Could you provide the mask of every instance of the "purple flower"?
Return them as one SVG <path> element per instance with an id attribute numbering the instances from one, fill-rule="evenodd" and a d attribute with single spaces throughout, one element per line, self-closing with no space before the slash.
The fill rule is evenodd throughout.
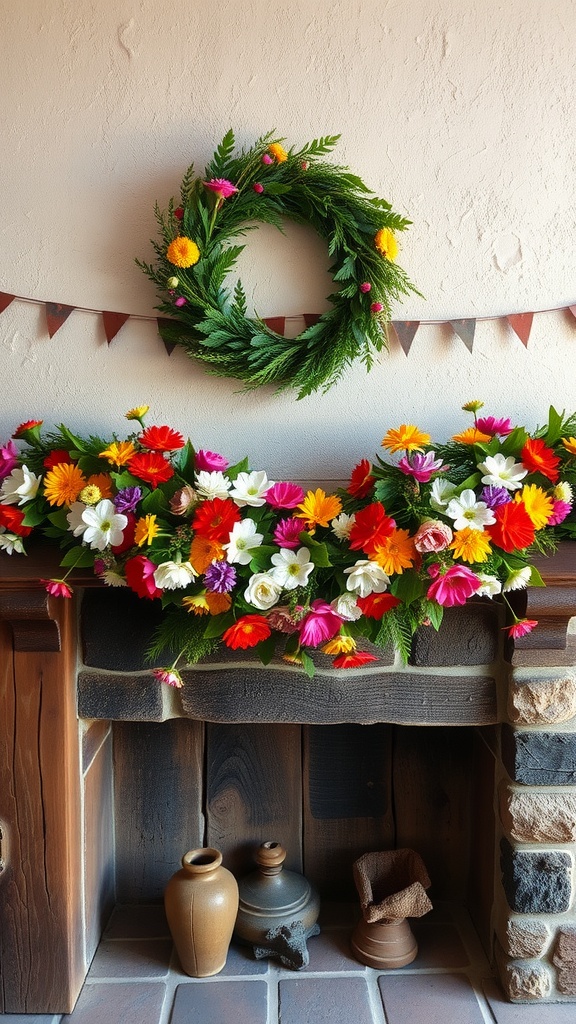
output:
<path id="1" fill-rule="evenodd" d="M 0 480 L 1 480 L 8 476 L 18 464 L 18 451 L 13 441 L 9 440 L 4 447 L 0 448 Z"/>
<path id="2" fill-rule="evenodd" d="M 509 418 L 496 418 L 492 416 L 478 418 L 476 425 L 479 430 L 485 434 L 494 435 L 506 436 L 512 432 L 513 427 Z"/>
<path id="3" fill-rule="evenodd" d="M 404 474 L 413 476 L 419 483 L 428 483 L 434 473 L 440 470 L 445 471 L 450 467 L 442 466 L 442 459 L 435 460 L 435 451 L 430 451 L 425 454 L 419 453 L 412 453 L 410 456 L 406 455 L 399 461 L 398 467 Z"/>
<path id="4" fill-rule="evenodd" d="M 279 547 L 284 548 L 295 549 L 301 546 L 300 535 L 303 531 L 304 524 L 301 519 L 293 518 L 288 518 L 279 521 L 275 529 L 273 536 L 273 540 Z"/>
<path id="5" fill-rule="evenodd" d="M 112 500 L 118 513 L 134 512 L 142 496 L 142 492 L 140 486 L 131 486 L 120 490 Z"/>
<path id="6" fill-rule="evenodd" d="M 211 472 L 225 471 L 229 466 L 229 462 L 221 454 L 206 450 L 201 449 L 196 452 L 194 464 L 196 472 L 204 471 Z"/>
<path id="7" fill-rule="evenodd" d="M 237 573 L 234 567 L 224 560 L 214 561 L 210 565 L 206 571 L 204 578 L 206 589 L 211 592 L 222 593 L 229 593 L 235 585 L 237 580 Z"/>
<path id="8" fill-rule="evenodd" d="M 510 501 L 511 497 L 509 492 L 506 488 L 490 485 L 484 487 L 480 495 L 480 501 L 483 501 L 490 509 L 494 509 Z"/>

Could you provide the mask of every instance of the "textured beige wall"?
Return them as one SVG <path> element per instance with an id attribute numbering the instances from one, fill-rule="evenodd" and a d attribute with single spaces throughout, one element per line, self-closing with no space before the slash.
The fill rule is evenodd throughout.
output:
<path id="1" fill-rule="evenodd" d="M 153 315 L 154 288 L 134 265 L 134 256 L 150 258 L 154 203 L 177 193 L 182 173 L 192 159 L 200 170 L 229 126 L 247 147 L 263 132 L 274 128 L 297 146 L 321 134 L 343 134 L 334 159 L 349 166 L 415 224 L 402 238 L 401 262 L 427 299 L 410 298 L 394 310 L 398 319 L 443 319 L 565 307 L 576 300 L 574 265 L 573 115 L 575 9 L 572 0 L 410 0 L 316 0 L 168 3 L 164 0 L 31 0 L 19 6 L 0 0 L 0 113 L 3 144 L 0 159 L 0 291 L 87 307 Z M 155 422 L 171 422 L 203 445 L 237 456 L 246 452 L 272 475 L 342 476 L 361 455 L 372 455 L 387 427 L 412 419 L 442 440 L 465 423 L 461 402 L 484 397 L 490 412 L 520 418 L 531 427 L 545 418 L 549 404 L 576 409 L 576 320 L 561 311 L 536 316 L 528 351 L 500 319 L 479 322 L 472 356 L 447 327 L 421 326 L 407 359 L 396 343 L 369 376 L 357 365 L 328 395 L 295 402 L 291 396 L 237 395 L 234 382 L 212 379 L 178 350 L 169 360 L 151 322 L 131 320 L 108 350 L 99 317 L 76 311 L 51 341 L 45 330 L 42 306 L 14 302 L 0 317 L 0 441 L 24 418 L 64 419 L 79 430 L 123 429 L 122 413 L 131 405 L 148 402 Z M 268 315 L 323 308 L 330 284 L 324 247 L 306 228 L 290 228 L 287 239 L 263 228 L 251 236 L 241 270 L 259 312 Z"/>

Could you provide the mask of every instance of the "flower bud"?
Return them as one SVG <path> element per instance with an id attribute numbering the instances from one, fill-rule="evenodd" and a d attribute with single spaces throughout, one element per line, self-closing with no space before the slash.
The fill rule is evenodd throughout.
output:
<path id="1" fill-rule="evenodd" d="M 360 292 L 364 293 L 369 293 L 371 290 L 371 286 L 370 282 L 364 282 L 360 284 L 359 288 Z"/>
<path id="2" fill-rule="evenodd" d="M 173 290 L 177 288 L 179 284 L 179 279 L 175 276 L 170 276 L 166 281 L 166 288 L 169 290 Z"/>

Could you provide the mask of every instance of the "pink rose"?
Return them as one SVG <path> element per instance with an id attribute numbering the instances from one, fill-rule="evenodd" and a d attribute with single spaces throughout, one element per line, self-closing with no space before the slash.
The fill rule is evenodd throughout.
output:
<path id="1" fill-rule="evenodd" d="M 438 520 L 427 520 L 420 526 L 413 539 L 416 550 L 420 553 L 432 553 L 439 552 L 446 549 L 451 542 L 453 537 L 453 533 L 450 527 L 446 524 Z"/>

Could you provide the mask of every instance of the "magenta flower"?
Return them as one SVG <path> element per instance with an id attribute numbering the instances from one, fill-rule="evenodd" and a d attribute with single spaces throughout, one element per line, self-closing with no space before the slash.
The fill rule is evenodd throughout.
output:
<path id="1" fill-rule="evenodd" d="M 239 191 L 235 185 L 226 179 L 216 178 L 212 178 L 209 182 L 202 182 L 206 188 L 218 196 L 219 199 L 223 201 Z"/>
<path id="2" fill-rule="evenodd" d="M 265 497 L 268 504 L 277 509 L 289 509 L 294 508 L 304 501 L 305 495 L 303 490 L 300 486 L 290 482 L 277 482 L 272 487 L 267 490 Z"/>
<path id="3" fill-rule="evenodd" d="M 261 183 L 257 182 L 258 183 L 254 183 L 252 187 L 255 193 L 259 194 L 263 193 L 264 189 L 264 187 Z"/>
<path id="4" fill-rule="evenodd" d="M 181 307 L 186 306 L 187 302 L 186 298 L 185 298 L 181 296 L 175 299 L 174 304 L 176 307 Z"/>
<path id="5" fill-rule="evenodd" d="M 572 507 L 571 503 L 557 499 L 553 501 L 553 511 L 551 516 L 548 520 L 547 526 L 556 526 L 563 522 L 570 512 Z"/>
<path id="6" fill-rule="evenodd" d="M 404 474 L 413 476 L 419 483 L 428 483 L 434 473 L 440 470 L 445 471 L 450 467 L 443 466 L 442 459 L 435 459 L 435 452 L 431 451 L 424 454 L 416 452 L 405 456 L 399 461 L 398 467 Z"/>
<path id="7" fill-rule="evenodd" d="M 444 607 L 451 607 L 457 605 L 462 605 L 481 587 L 481 581 L 477 575 L 464 566 L 453 564 L 446 572 L 442 573 L 439 564 L 429 567 L 428 572 L 434 579 L 427 592 L 427 598 Z"/>
<path id="8" fill-rule="evenodd" d="M 46 590 L 51 596 L 58 597 L 71 598 L 73 593 L 72 589 L 65 581 L 52 579 L 48 580 L 42 579 L 39 581 L 44 584 Z"/>
<path id="9" fill-rule="evenodd" d="M 197 472 L 203 471 L 212 472 L 223 472 L 228 468 L 229 462 L 221 454 L 206 450 L 201 449 L 196 452 L 195 456 L 194 465 Z"/>
<path id="10" fill-rule="evenodd" d="M 538 620 L 521 619 L 523 620 L 517 620 L 513 625 L 508 628 L 508 636 L 514 639 L 517 639 L 530 633 L 538 624 Z"/>
<path id="11" fill-rule="evenodd" d="M 273 159 L 268 153 L 264 153 L 261 159 L 261 162 L 265 165 L 270 165 L 273 163 Z"/>
<path id="12" fill-rule="evenodd" d="M 509 418 L 496 418 L 492 416 L 478 418 L 476 425 L 479 430 L 485 434 L 494 435 L 506 436 L 512 432 L 513 427 Z"/>
<path id="13" fill-rule="evenodd" d="M 273 542 L 282 548 L 296 549 L 301 546 L 300 534 L 303 532 L 303 523 L 301 519 L 293 518 L 289 518 L 278 521 L 274 531 Z"/>
<path id="14" fill-rule="evenodd" d="M 18 465 L 18 451 L 13 441 L 14 440 L 9 440 L 4 447 L 0 448 L 0 480 L 2 480 L 11 473 L 14 468 Z"/>
<path id="15" fill-rule="evenodd" d="M 359 285 L 359 288 L 360 292 L 365 294 L 370 292 L 372 287 L 370 282 L 364 282 Z"/>
<path id="16" fill-rule="evenodd" d="M 344 619 L 335 612 L 331 605 L 320 599 L 312 602 L 310 610 L 303 620 L 300 626 L 300 641 L 302 645 L 314 647 L 335 636 L 338 632 Z"/>
<path id="17" fill-rule="evenodd" d="M 384 308 L 382 303 L 378 302 L 373 302 L 370 307 L 371 312 L 374 314 L 380 313 L 383 309 Z"/>
<path id="18" fill-rule="evenodd" d="M 159 681 L 165 684 L 178 688 L 183 688 L 183 682 L 180 673 L 175 668 L 156 668 L 152 670 L 153 676 Z"/>

